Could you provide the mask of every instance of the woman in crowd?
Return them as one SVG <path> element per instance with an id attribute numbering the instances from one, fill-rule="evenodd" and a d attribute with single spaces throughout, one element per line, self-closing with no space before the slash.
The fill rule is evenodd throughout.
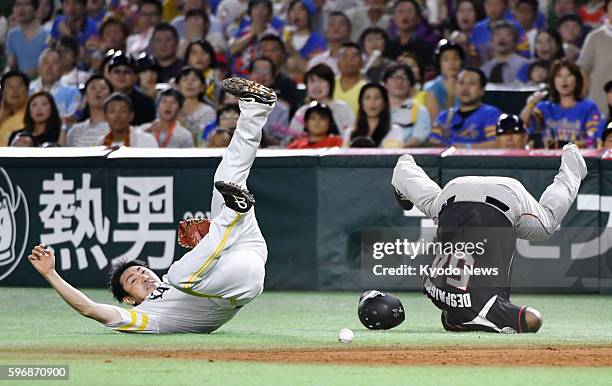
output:
<path id="1" fill-rule="evenodd" d="M 547 30 L 539 30 L 535 38 L 534 57 L 530 62 L 524 65 L 519 72 L 518 77 L 521 82 L 525 82 L 529 81 L 529 73 L 530 65 L 538 61 L 547 64 L 549 68 L 555 60 L 564 58 L 565 54 L 560 35 L 554 30 L 551 29 Z"/>
<path id="2" fill-rule="evenodd" d="M 362 141 L 364 137 L 371 139 L 377 147 L 388 148 L 402 148 L 404 143 L 404 138 L 403 131 L 397 126 L 391 126 L 391 118 L 389 98 L 386 89 L 381 85 L 377 83 L 368 83 L 360 89 L 359 102 L 359 107 L 355 129 L 352 132 L 347 142 L 351 144 L 356 141 Z"/>
<path id="3" fill-rule="evenodd" d="M 393 62 L 381 55 L 385 51 L 388 40 L 388 36 L 384 30 L 378 27 L 369 27 L 364 30 L 359 39 L 359 44 L 366 57 L 364 63 L 365 77 L 372 82 L 380 82 L 385 71 Z"/>
<path id="4" fill-rule="evenodd" d="M 560 148 L 568 142 L 578 143 L 580 147 L 593 148 L 597 146 L 597 135 L 600 129 L 601 116 L 597 106 L 592 100 L 582 98 L 582 93 L 584 81 L 580 68 L 575 64 L 566 59 L 562 59 L 555 62 L 552 67 L 549 83 L 549 92 L 540 91 L 533 94 L 527 99 L 527 104 L 520 114 L 524 122 L 530 122 L 532 133 L 537 136 L 542 138 L 544 145 L 550 148 Z"/>
<path id="5" fill-rule="evenodd" d="M 301 0 L 294 0 L 289 3 L 287 18 L 287 24 L 284 30 L 284 39 L 288 54 L 287 62 L 284 69 L 290 74 L 292 78 L 301 78 L 307 67 L 308 60 L 327 49 L 327 43 L 325 37 L 318 33 L 313 31 L 311 17 L 317 10 L 313 3 Z"/>
<path id="6" fill-rule="evenodd" d="M 207 40 L 197 40 L 189 43 L 186 49 L 184 58 L 186 65 L 190 66 L 202 72 L 206 85 L 205 95 L 208 101 L 214 101 L 217 93 L 216 86 L 215 70 L 216 64 L 216 55 L 213 47 Z"/>
<path id="7" fill-rule="evenodd" d="M 418 57 L 413 53 L 409 51 L 404 51 L 398 56 L 397 61 L 398 63 L 407 65 L 412 71 L 415 77 L 415 83 L 412 89 L 412 93 L 411 97 L 427 109 L 431 120 L 433 120 L 437 115 L 440 110 L 437 100 L 434 95 L 430 92 L 423 90 L 423 85 L 425 77 L 424 67 Z"/>
<path id="8" fill-rule="evenodd" d="M 59 138 L 62 122 L 56 105 L 52 95 L 44 90 L 31 95 L 28 101 L 24 118 L 24 128 L 12 133 L 10 137 L 7 145 L 11 144 L 16 135 L 22 132 L 29 132 L 32 136 L 34 144 L 39 145 L 48 142 L 57 142 Z"/>
<path id="9" fill-rule="evenodd" d="M 335 76 L 333 70 L 328 66 L 324 64 L 317 64 L 305 74 L 304 79 L 306 84 L 308 100 L 326 104 L 331 109 L 337 127 L 342 136 L 351 131 L 355 122 L 355 116 L 352 110 L 346 102 L 332 99 L 335 85 Z M 304 130 L 305 122 L 305 112 L 311 106 L 307 104 L 299 108 L 296 112 L 290 124 L 290 130 L 300 134 Z"/>
<path id="10" fill-rule="evenodd" d="M 216 117 L 215 110 L 209 105 L 204 102 L 204 92 L 206 84 L 202 71 L 198 70 L 193 67 L 185 67 L 176 78 L 176 82 L 179 90 L 185 99 L 179 118 L 181 125 L 189 130 L 194 137 L 194 143 L 197 143 L 197 139 L 201 137 L 202 132 L 207 125 L 214 121 Z"/>
<path id="11" fill-rule="evenodd" d="M 224 130 L 233 135 L 237 125 L 238 119 L 240 115 L 240 109 L 238 103 L 232 103 L 224 105 L 217 110 L 217 118 L 215 122 L 211 122 L 204 130 L 198 141 L 199 143 L 199 147 L 210 147 L 208 143 L 213 132 L 220 129 Z"/>
<path id="12" fill-rule="evenodd" d="M 426 83 L 424 87 L 424 90 L 433 94 L 438 104 L 439 108 L 443 110 L 454 107 L 459 103 L 455 94 L 456 90 L 457 77 L 465 62 L 465 54 L 461 46 L 454 42 L 443 39 L 438 42 L 435 52 L 435 58 L 436 68 L 439 74 L 436 78 Z M 430 112 L 430 117 L 436 117 L 438 112 L 434 111 L 435 115 Z"/>
<path id="13" fill-rule="evenodd" d="M 289 149 L 308 149 L 334 147 L 342 146 L 343 141 L 339 134 L 337 127 L 334 121 L 333 114 L 330 108 L 324 104 L 316 102 L 312 102 L 310 106 L 305 113 L 305 135 L 292 141 L 288 146 Z"/>
<path id="14" fill-rule="evenodd" d="M 484 10 L 481 2 L 473 0 L 461 0 L 457 2 L 454 14 L 451 20 L 451 26 L 452 30 L 449 35 L 449 40 L 453 41 L 460 45 L 466 54 L 466 65 L 479 67 L 481 63 L 475 47 L 471 42 L 472 31 L 476 23 L 485 17 Z"/>
<path id="15" fill-rule="evenodd" d="M 109 81 L 99 74 L 94 74 L 85 84 L 84 101 L 86 105 L 87 119 L 72 126 L 67 132 L 63 131 L 59 141 L 63 146 L 76 147 L 85 147 L 94 146 L 97 140 L 101 137 L 107 135 L 110 130 L 103 109 L 104 102 L 109 95 L 114 91 Z"/>

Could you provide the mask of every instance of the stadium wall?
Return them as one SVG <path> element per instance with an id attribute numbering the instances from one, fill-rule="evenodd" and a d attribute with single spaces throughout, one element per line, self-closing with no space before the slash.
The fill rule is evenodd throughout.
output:
<path id="1" fill-rule="evenodd" d="M 0 156 L 0 286 L 41 286 L 47 284 L 34 271 L 25 258 L 33 245 L 41 242 L 53 248 L 57 257 L 57 270 L 70 282 L 78 286 L 101 287 L 106 285 L 106 271 L 115 258 L 141 258 L 160 274 L 187 251 L 176 244 L 176 223 L 183 218 L 203 216 L 209 211 L 214 172 L 223 150 L 209 149 L 85 149 L 51 148 L 41 149 L 1 148 Z M 330 149 L 312 151 L 260 150 L 249 180 L 249 187 L 256 195 L 257 217 L 269 247 L 266 281 L 267 289 L 314 290 L 356 290 L 376 286 L 382 288 L 420 289 L 419 276 L 389 278 L 374 283 L 364 279 L 364 258 L 361 245 L 362 233 L 385 229 L 398 231 L 431 227 L 431 222 L 415 209 L 404 212 L 396 204 L 390 182 L 394 165 L 401 154 L 409 151 L 434 181 L 444 184 L 453 178 L 464 175 L 497 175 L 518 178 L 535 197 L 539 197 L 558 170 L 560 152 L 555 150 L 511 151 L 499 150 L 411 149 L 407 150 Z M 584 150 L 589 173 L 582 185 L 578 198 L 555 236 L 547 242 L 519 242 L 513 270 L 513 287 L 522 292 L 612 293 L 612 223 L 612 154 L 597 150 Z"/>

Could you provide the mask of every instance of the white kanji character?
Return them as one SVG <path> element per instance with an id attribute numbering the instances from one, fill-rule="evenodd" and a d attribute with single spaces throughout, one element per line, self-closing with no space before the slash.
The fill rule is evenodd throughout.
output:
<path id="1" fill-rule="evenodd" d="M 139 257 L 146 243 L 153 242 L 164 244 L 162 256 L 147 256 L 149 265 L 153 269 L 166 269 L 171 265 L 174 255 L 175 230 L 150 230 L 150 225 L 156 223 L 170 223 L 174 222 L 173 207 L 173 177 L 117 177 L 117 183 L 118 214 L 117 219 L 119 224 L 134 223 L 138 225 L 136 230 L 114 230 L 113 235 L 114 242 L 133 242 L 132 247 L 119 258 L 135 259 Z"/>

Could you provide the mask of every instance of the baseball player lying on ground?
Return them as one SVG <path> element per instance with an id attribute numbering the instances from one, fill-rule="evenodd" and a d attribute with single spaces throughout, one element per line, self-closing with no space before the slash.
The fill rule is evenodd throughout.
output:
<path id="1" fill-rule="evenodd" d="M 560 169 L 553 182 L 542 195 L 539 202 L 516 179 L 503 177 L 484 177 L 470 176 L 455 178 L 442 189 L 417 165 L 411 155 L 403 155 L 395 166 L 392 182 L 400 205 L 405 209 L 409 209 L 414 205 L 438 225 L 437 238 L 442 245 L 485 241 L 484 253 L 477 256 L 437 253 L 430 267 L 436 268 L 461 267 L 467 265 L 497 271 L 497 275 L 469 275 L 462 269 L 462 277 L 433 273 L 425 276 L 423 291 L 442 312 L 441 319 L 443 327 L 449 331 L 480 331 L 508 333 L 537 332 L 542 325 L 542 316 L 537 310 L 526 306 L 519 307 L 510 302 L 510 272 L 517 238 L 529 240 L 544 240 L 550 237 L 559 225 L 577 196 L 581 181 L 587 174 L 586 165 L 577 147 L 571 143 L 563 148 Z"/>
<path id="2" fill-rule="evenodd" d="M 47 280 L 65 301 L 82 315 L 96 320 L 115 330 L 125 332 L 154 333 L 193 332 L 204 333 L 214 331 L 231 319 L 240 309 L 263 291 L 267 247 L 256 220 L 253 197 L 246 189 L 246 181 L 262 137 L 262 129 L 269 114 L 273 109 L 276 96 L 272 90 L 245 79 L 231 78 L 221 82 L 226 91 L 238 97 L 241 113 L 235 133 L 214 176 L 215 184 L 211 205 L 211 221 L 207 234 L 198 234 L 194 226 L 182 224 L 179 234 L 187 244 L 192 241 L 193 249 L 171 265 L 167 274 L 162 280 L 141 261 L 124 261 L 113 266 L 110 274 L 111 290 L 118 301 L 134 306 L 129 310 L 119 307 L 95 302 L 61 278 L 55 270 L 55 258 L 52 252 L 41 245 L 35 247 L 28 258 L 37 271 Z M 180 234 L 182 232 L 196 232 L 196 234 Z"/>

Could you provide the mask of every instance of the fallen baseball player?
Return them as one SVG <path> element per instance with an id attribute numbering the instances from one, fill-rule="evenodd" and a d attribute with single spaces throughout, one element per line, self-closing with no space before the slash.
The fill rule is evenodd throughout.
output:
<path id="1" fill-rule="evenodd" d="M 82 315 L 95 320 L 116 331 L 134 333 L 206 333 L 214 331 L 234 317 L 239 310 L 263 292 L 267 246 L 258 225 L 254 210 L 254 197 L 246 190 L 246 182 L 262 137 L 262 129 L 276 101 L 276 95 L 272 90 L 249 80 L 231 77 L 221 82 L 225 91 L 238 97 L 241 112 L 236 131 L 215 173 L 210 221 L 182 221 L 178 233 L 179 244 L 193 249 L 171 265 L 166 275 L 161 280 L 142 260 L 121 261 L 110 269 L 110 288 L 117 301 L 133 307 L 129 309 L 95 302 L 61 278 L 55 269 L 55 257 L 51 250 L 42 245 L 35 246 L 28 258 L 34 267 L 69 305 Z"/>

